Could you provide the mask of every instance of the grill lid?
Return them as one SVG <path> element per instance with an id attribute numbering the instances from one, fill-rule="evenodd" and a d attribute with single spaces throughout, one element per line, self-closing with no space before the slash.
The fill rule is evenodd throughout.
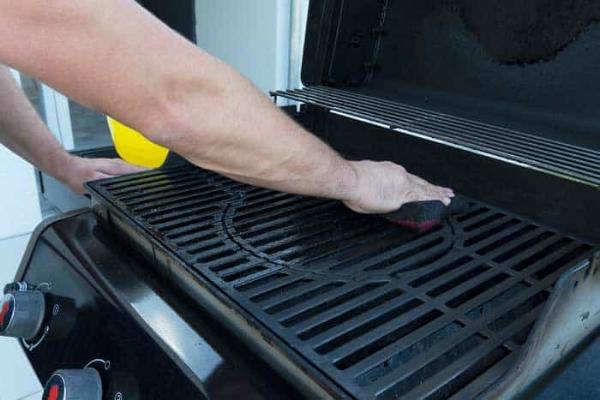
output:
<path id="1" fill-rule="evenodd" d="M 581 260 L 591 257 L 593 246 L 511 214 L 474 201 L 464 214 L 451 218 L 447 224 L 428 234 L 415 235 L 376 217 L 356 215 L 335 202 L 277 193 L 240 184 L 200 169 L 187 167 L 151 172 L 92 183 L 89 188 L 109 222 L 113 214 L 142 229 L 137 233 L 128 230 L 133 243 L 149 237 L 155 245 L 164 246 L 192 272 L 212 284 L 210 290 L 224 294 L 228 306 L 238 308 L 252 316 L 254 326 L 268 337 L 278 337 L 285 352 L 300 363 L 322 372 L 330 381 L 318 383 L 340 395 L 368 399 L 413 399 L 470 398 L 491 386 L 510 369 L 560 275 Z"/>
<path id="2" fill-rule="evenodd" d="M 390 131 L 446 145 L 589 185 L 597 188 L 600 184 L 598 169 L 600 157 L 600 123 L 596 105 L 600 100 L 600 80 L 595 66 L 600 52 L 600 9 L 593 0 L 574 4 L 544 0 L 517 1 L 468 0 L 390 1 L 313 0 L 310 5 L 302 69 L 302 89 L 276 93 L 297 101 L 327 109 L 336 114 L 377 125 Z"/>

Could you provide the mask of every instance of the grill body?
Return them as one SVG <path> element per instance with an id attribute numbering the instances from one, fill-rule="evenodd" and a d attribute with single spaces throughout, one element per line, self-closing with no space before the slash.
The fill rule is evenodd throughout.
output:
<path id="1" fill-rule="evenodd" d="M 271 368 L 245 347 L 225 329 L 196 305 L 191 304 L 176 290 L 171 290 L 140 256 L 127 247 L 88 209 L 46 221 L 33 234 L 15 281 L 41 287 L 50 306 L 57 297 L 71 300 L 74 310 L 72 324 L 57 338 L 52 324 L 46 338 L 34 338 L 38 346 L 23 348 L 43 386 L 56 371 L 63 369 L 81 371 L 85 368 L 92 368 L 100 374 L 104 399 L 122 398 L 135 400 L 204 399 L 221 399 L 242 398 L 254 400 L 271 399 L 300 399 L 298 392 L 276 375 Z"/>

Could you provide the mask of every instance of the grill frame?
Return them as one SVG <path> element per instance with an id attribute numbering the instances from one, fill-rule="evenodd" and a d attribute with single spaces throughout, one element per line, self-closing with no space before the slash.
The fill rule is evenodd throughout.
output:
<path id="1" fill-rule="evenodd" d="M 203 276 L 191 267 L 187 261 L 167 246 L 157 237 L 149 232 L 143 221 L 137 220 L 123 208 L 116 204 L 107 191 L 103 189 L 101 185 L 111 185 L 118 189 L 121 184 L 123 188 L 119 195 L 131 190 L 131 180 L 147 179 L 151 181 L 154 177 L 170 173 L 166 171 L 158 171 L 127 177 L 98 182 L 90 185 L 96 210 L 112 225 L 116 227 L 128 237 L 136 242 L 136 247 L 143 250 L 152 260 L 157 267 L 171 279 L 175 279 L 180 285 L 184 284 L 186 290 L 194 299 L 199 300 L 199 295 L 205 300 L 201 303 L 211 309 L 218 308 L 217 314 L 229 324 L 239 316 L 243 317 L 243 321 L 237 319 L 236 329 L 240 329 L 240 323 L 249 325 L 259 333 L 267 338 L 277 350 L 277 357 L 282 357 L 279 361 L 290 367 L 285 362 L 286 357 L 301 365 L 304 372 L 296 370 L 290 374 L 293 379 L 299 379 L 298 373 L 303 373 L 311 379 L 317 382 L 320 387 L 325 388 L 329 393 L 339 397 L 343 397 L 353 394 L 361 398 L 373 398 L 373 393 L 362 392 L 354 387 L 349 388 L 349 392 L 344 390 L 348 385 L 336 385 L 336 380 L 328 377 L 332 375 L 332 371 L 322 365 L 313 365 L 307 364 L 307 359 L 297 350 L 291 349 L 289 345 L 298 348 L 293 341 L 287 340 L 288 346 L 281 340 L 280 333 L 269 331 L 273 328 L 264 323 L 264 318 L 256 318 L 256 313 L 248 312 L 247 304 L 231 298 L 231 292 L 218 285 L 207 276 Z M 167 179 L 172 191 L 186 191 L 189 185 L 183 184 L 177 181 L 177 172 L 186 171 L 187 167 L 170 170 L 174 175 L 172 183 Z M 320 390 L 309 382 L 303 386 L 309 394 L 315 394 Z M 136 194 L 128 194 L 130 203 L 140 208 Z M 483 276 L 488 279 L 495 275 L 493 269 L 481 272 Z M 184 240 L 186 232 L 178 231 L 179 239 Z M 341 296 L 344 284 L 340 287 L 332 287 L 332 291 L 339 290 Z M 211 290 L 212 300 L 206 301 L 210 297 L 207 292 L 208 287 L 216 290 Z M 190 282 L 189 274 L 193 275 L 198 282 Z M 323 284 L 335 282 L 335 280 L 322 280 Z M 214 253 L 203 253 L 208 257 L 215 257 Z M 160 214 L 159 210 L 153 210 L 150 215 Z M 227 304 L 230 309 L 224 312 L 223 304 Z M 285 200 L 288 195 L 276 195 Z M 195 211 L 192 218 L 200 218 Z M 410 288 L 404 287 L 405 293 L 410 292 Z M 553 280 L 558 279 L 558 274 L 554 273 Z M 432 289 L 425 285 L 423 291 Z M 486 282 L 482 277 L 477 283 Z M 270 273 L 276 273 L 280 270 L 270 270 Z M 373 281 L 365 280 L 363 282 L 377 282 L 377 278 Z M 149 186 L 150 193 L 156 188 Z M 233 187 L 243 187 L 239 183 Z M 234 270 L 234 274 L 244 270 Z M 509 216 L 516 217 L 509 213 L 504 213 Z M 590 256 L 593 251 L 590 244 Z M 225 178 L 215 178 L 219 180 L 225 180 Z M 226 210 L 222 215 L 228 215 Z M 368 292 L 361 294 L 369 296 Z M 215 301 L 221 304 L 219 308 Z M 457 322 L 451 319 L 447 322 Z M 483 244 L 487 243 L 483 237 Z M 161 197 L 164 201 L 164 192 Z M 212 221 L 208 215 L 207 220 Z M 293 313 L 287 317 L 292 318 Z M 251 278 L 258 279 L 255 275 Z M 478 334 L 476 329 L 473 334 Z M 195 206 L 201 207 L 200 203 Z"/>

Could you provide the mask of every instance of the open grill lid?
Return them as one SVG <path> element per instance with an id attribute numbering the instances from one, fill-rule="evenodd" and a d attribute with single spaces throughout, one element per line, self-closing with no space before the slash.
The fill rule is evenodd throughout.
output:
<path id="1" fill-rule="evenodd" d="M 558 0 L 532 0 L 525 3 L 518 0 L 376 0 L 372 1 L 312 0 L 310 8 L 302 73 L 303 83 L 306 87 L 324 86 L 342 88 L 351 92 L 415 106 L 539 136 L 600 152 L 600 118 L 596 107 L 600 102 L 600 73 L 596 67 L 600 58 L 600 0 L 566 2 Z"/>

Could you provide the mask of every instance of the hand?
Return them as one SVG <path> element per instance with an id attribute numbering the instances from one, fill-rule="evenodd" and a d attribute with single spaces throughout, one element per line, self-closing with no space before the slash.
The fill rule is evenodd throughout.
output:
<path id="1" fill-rule="evenodd" d="M 449 206 L 455 194 L 453 190 L 433 185 L 418 177 L 407 172 L 402 166 L 389 162 L 360 161 L 351 163 L 356 175 L 356 187 L 351 200 L 345 202 L 346 206 L 358 213 L 371 214 L 383 214 L 398 210 L 405 204 L 410 202 L 438 200 Z"/>
<path id="2" fill-rule="evenodd" d="M 79 157 L 71 156 L 65 164 L 61 166 L 60 176 L 60 180 L 68 186 L 72 190 L 77 193 L 81 194 L 85 193 L 84 184 L 91 181 L 113 177 L 121 175 L 135 173 L 144 171 L 146 169 L 129 164 L 119 159 L 88 159 Z"/>

